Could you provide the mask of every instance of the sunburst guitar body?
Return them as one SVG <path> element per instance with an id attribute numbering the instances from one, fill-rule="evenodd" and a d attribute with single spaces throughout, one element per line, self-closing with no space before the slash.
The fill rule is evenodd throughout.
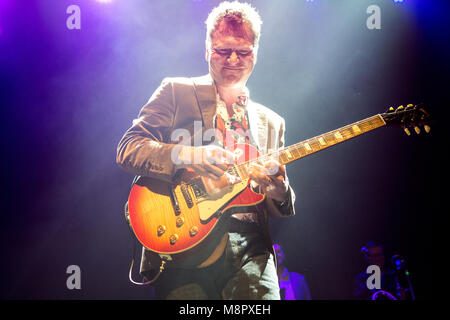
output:
<path id="1" fill-rule="evenodd" d="M 246 212 L 264 200 L 264 195 L 255 192 L 250 188 L 248 175 L 237 165 L 246 163 L 257 158 L 259 154 L 256 148 L 250 145 L 237 143 L 229 149 L 236 154 L 236 163 L 230 167 L 224 176 L 217 181 L 202 177 L 186 169 L 171 183 L 148 177 L 141 177 L 136 181 L 131 190 L 128 201 L 129 222 L 134 233 L 141 244 L 160 257 L 171 262 L 171 266 L 206 266 L 217 260 L 210 257 L 220 246 L 223 252 L 229 213 Z M 218 252 L 217 257 L 222 253 Z"/>

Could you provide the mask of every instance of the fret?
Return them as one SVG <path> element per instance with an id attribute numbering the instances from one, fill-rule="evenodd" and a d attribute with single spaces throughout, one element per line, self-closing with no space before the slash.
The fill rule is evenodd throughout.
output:
<path id="1" fill-rule="evenodd" d="M 248 170 L 247 166 L 244 164 L 237 166 L 238 170 L 238 171 L 240 174 L 241 179 L 244 180 L 248 178 L 249 177 Z"/>
<path id="2" fill-rule="evenodd" d="M 306 151 L 308 152 L 312 151 L 312 149 L 308 142 L 304 142 L 306 143 L 303 143 L 303 145 Z"/>
<path id="3" fill-rule="evenodd" d="M 292 152 L 297 158 L 302 157 L 302 155 L 301 150 L 296 147 L 294 147 L 293 149 L 292 147 Z"/>
<path id="4" fill-rule="evenodd" d="M 297 144 L 296 146 L 295 144 L 295 149 L 296 151 L 299 155 L 299 157 L 303 157 L 307 154 L 306 153 L 301 144 Z"/>
<path id="5" fill-rule="evenodd" d="M 326 146 L 327 144 L 327 143 L 324 137 L 322 136 L 318 138 L 318 140 L 321 146 Z"/>
<path id="6" fill-rule="evenodd" d="M 377 123 L 376 128 L 382 127 L 382 126 L 386 125 L 386 123 L 382 117 L 382 116 L 378 114 L 379 115 L 377 115 L 371 118 L 377 119 L 376 120 L 375 122 Z"/>
<path id="7" fill-rule="evenodd" d="M 302 144 L 300 144 L 299 147 L 299 151 L 301 152 L 302 156 L 305 156 L 309 154 L 308 152 Z"/>
<path id="8" fill-rule="evenodd" d="M 365 132 L 370 131 L 371 129 L 370 125 L 367 120 L 363 120 L 359 122 L 359 127 Z"/>
<path id="9" fill-rule="evenodd" d="M 372 117 L 367 119 L 366 119 L 371 129 L 375 129 L 379 127 L 380 126 L 380 122 L 378 118 L 376 117 Z"/>
<path id="10" fill-rule="evenodd" d="M 248 174 L 247 173 L 241 166 L 235 165 L 234 166 L 234 171 L 241 180 L 242 180 L 246 178 Z"/>
<path id="11" fill-rule="evenodd" d="M 341 133 L 340 133 L 337 129 L 334 133 L 335 138 L 340 142 L 341 141 L 344 139 Z"/>
<path id="12" fill-rule="evenodd" d="M 321 149 L 321 145 L 320 144 L 317 140 L 316 138 L 313 138 L 309 140 L 311 142 L 309 143 L 312 148 L 315 152 L 320 150 Z"/>
<path id="13" fill-rule="evenodd" d="M 302 157 L 302 154 L 300 149 L 299 148 L 299 144 L 295 144 L 288 147 L 290 149 L 291 153 L 295 155 L 296 158 L 298 158 Z"/>
<path id="14" fill-rule="evenodd" d="M 384 125 L 385 125 L 385 123 L 381 116 L 377 115 L 378 116 L 374 116 L 361 121 L 361 122 L 365 124 L 368 129 L 364 131 L 369 131 L 380 127 Z"/>
<path id="15" fill-rule="evenodd" d="M 372 129 L 369 124 L 365 122 L 364 124 L 360 125 L 360 128 L 362 128 L 364 132 L 368 132 L 372 130 Z"/>
<path id="16" fill-rule="evenodd" d="M 336 141 L 336 140 L 335 136 L 331 133 L 326 133 L 324 136 L 329 146 L 333 145 L 339 142 Z"/>
<path id="17" fill-rule="evenodd" d="M 371 130 L 365 126 L 363 122 L 359 122 L 352 127 L 355 133 L 356 134 L 358 135 L 363 134 Z"/>
<path id="18" fill-rule="evenodd" d="M 344 128 L 340 130 L 340 131 L 344 137 L 345 139 L 349 139 L 349 138 L 353 137 L 353 133 L 349 128 L 345 127 Z"/>
<path id="19" fill-rule="evenodd" d="M 280 156 L 281 161 L 279 162 L 282 163 L 287 163 L 289 158 L 287 154 L 285 153 L 287 152 L 282 152 Z"/>
<path id="20" fill-rule="evenodd" d="M 284 155 L 286 155 L 287 160 L 290 160 L 294 158 L 293 154 L 291 153 L 289 149 L 285 149 L 284 151 Z"/>
<path id="21" fill-rule="evenodd" d="M 370 117 L 369 119 L 365 119 L 364 121 L 368 127 L 370 131 L 371 130 L 374 129 L 371 122 Z"/>
<path id="22" fill-rule="evenodd" d="M 357 124 L 354 124 L 352 127 L 352 132 L 353 130 L 354 134 L 360 134 L 361 132 L 361 130 Z"/>

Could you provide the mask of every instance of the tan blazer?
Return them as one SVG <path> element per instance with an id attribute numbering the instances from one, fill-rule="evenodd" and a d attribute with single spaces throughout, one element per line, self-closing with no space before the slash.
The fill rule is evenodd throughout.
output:
<path id="1" fill-rule="evenodd" d="M 192 78 L 165 78 L 159 87 L 153 94 L 148 102 L 141 110 L 137 119 L 133 120 L 133 125 L 128 129 L 120 141 L 117 150 L 117 162 L 123 169 L 137 176 L 147 176 L 171 182 L 175 175 L 175 168 L 171 156 L 176 143 L 171 138 L 175 129 L 186 129 L 190 134 L 192 143 L 207 130 L 213 128 L 213 121 L 216 111 L 216 92 L 210 75 L 200 77 Z M 285 122 L 283 118 L 273 111 L 262 105 L 254 102 L 250 99 L 247 106 L 250 130 L 253 139 L 257 145 L 260 153 L 264 154 L 272 150 L 276 150 L 284 146 L 284 138 Z M 294 215 L 295 211 L 294 205 L 295 197 L 293 190 L 289 187 L 289 201 L 282 209 L 270 199 L 265 199 L 267 211 L 262 219 L 265 223 L 267 234 L 267 215 L 278 217 Z"/>

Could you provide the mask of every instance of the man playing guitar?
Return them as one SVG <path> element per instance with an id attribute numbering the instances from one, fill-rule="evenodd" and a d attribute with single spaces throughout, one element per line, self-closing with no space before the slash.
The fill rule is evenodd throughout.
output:
<path id="1" fill-rule="evenodd" d="M 152 184 L 159 184 L 154 181 L 173 182 L 180 171 L 188 171 L 214 182 L 222 179 L 236 159 L 233 144 L 242 142 L 253 146 L 263 155 L 284 146 L 284 119 L 268 108 L 251 100 L 246 84 L 256 64 L 261 25 L 261 19 L 255 9 L 248 4 L 233 2 L 224 2 L 210 12 L 207 20 L 206 49 L 206 60 L 209 66 L 209 75 L 192 78 L 165 78 L 121 140 L 117 150 L 117 163 L 125 170 L 135 175 L 154 179 Z M 252 189 L 264 195 L 263 200 L 256 205 L 241 207 L 228 217 L 225 233 L 217 247 L 207 259 L 195 267 L 167 268 L 155 283 L 156 295 L 161 299 L 280 299 L 275 260 L 267 225 L 267 216 L 281 217 L 294 215 L 294 193 L 289 185 L 284 165 L 273 159 L 265 162 L 253 163 L 248 171 Z M 199 134 L 204 137 L 207 130 L 215 130 L 214 143 L 202 141 L 201 145 L 179 144 L 173 138 L 176 129 L 184 129 L 194 137 Z M 140 272 L 146 276 L 154 266 L 150 266 L 149 250 L 144 246 Z M 201 131 L 196 130 L 196 124 L 201 123 Z M 175 243 L 178 238 L 171 238 L 171 244 Z M 166 230 L 161 226 L 161 234 Z"/>

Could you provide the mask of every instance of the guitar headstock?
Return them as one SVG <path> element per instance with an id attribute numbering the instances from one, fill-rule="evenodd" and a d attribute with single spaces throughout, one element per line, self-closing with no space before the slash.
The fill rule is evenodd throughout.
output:
<path id="1" fill-rule="evenodd" d="M 385 113 L 381 114 L 386 124 L 396 124 L 402 126 L 408 137 L 411 133 L 410 128 L 414 128 L 414 131 L 419 135 L 421 131 L 420 127 L 423 127 L 426 133 L 430 133 L 430 127 L 429 123 L 431 119 L 430 115 L 425 109 L 422 105 L 417 105 L 409 104 L 405 107 L 402 105 L 395 109 L 391 107 Z"/>

